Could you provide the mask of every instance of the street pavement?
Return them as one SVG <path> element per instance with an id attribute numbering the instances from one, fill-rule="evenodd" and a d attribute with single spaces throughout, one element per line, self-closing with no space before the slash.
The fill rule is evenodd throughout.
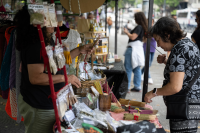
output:
<path id="1" fill-rule="evenodd" d="M 154 82 L 153 85 L 149 85 L 148 87 L 148 91 L 154 90 L 152 89 L 162 87 L 163 79 L 164 79 L 163 74 L 164 69 L 165 65 L 163 64 L 158 64 L 156 59 L 157 57 L 160 53 L 157 51 L 156 50 L 154 57 L 154 59 L 150 68 L 150 72 L 151 76 L 152 77 Z M 159 96 L 152 99 L 153 101 L 150 105 L 156 110 L 158 110 L 159 117 L 159 121 L 160 121 L 164 129 L 170 130 L 169 129 L 169 120 L 166 119 L 166 107 L 161 96 Z M 126 49 L 126 47 L 128 43 L 128 39 L 127 35 L 121 35 L 121 31 L 119 30 L 118 38 L 117 43 L 117 53 L 120 58 L 124 61 L 124 57 L 123 55 Z M 133 99 L 138 101 L 142 101 L 142 92 L 130 92 L 132 93 L 127 93 L 126 98 L 127 99 Z M 110 51 L 113 53 L 115 49 L 115 39 L 114 41 L 115 30 L 113 27 L 111 30 L 111 34 L 109 35 L 110 45 Z M 162 49 L 159 47 L 156 48 L 163 54 L 166 54 L 166 52 Z M 133 82 L 133 76 L 132 74 L 131 88 L 133 88 L 134 87 Z M 191 33 L 188 33 L 186 37 L 191 38 Z M 141 84 L 142 88 L 143 86 L 143 81 Z M 200 133 L 200 130 L 197 131 Z"/>

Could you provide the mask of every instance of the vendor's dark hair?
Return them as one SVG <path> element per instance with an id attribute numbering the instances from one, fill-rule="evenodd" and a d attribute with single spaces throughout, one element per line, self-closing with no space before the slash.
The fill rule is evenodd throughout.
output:
<path id="1" fill-rule="evenodd" d="M 38 31 L 36 26 L 35 28 L 33 25 L 30 25 L 30 16 L 28 10 L 25 8 L 24 8 L 20 10 L 16 13 L 14 20 L 15 18 L 16 24 L 16 36 L 17 34 L 16 41 L 16 46 L 17 50 L 21 51 L 21 49 L 26 48 L 27 45 L 30 45 L 40 42 Z M 50 39 L 47 36 L 46 32 L 46 28 L 45 27 L 43 28 L 42 29 L 45 42 L 46 46 L 48 44 Z"/>
<path id="2" fill-rule="evenodd" d="M 138 25 L 141 25 L 145 33 L 146 32 L 148 31 L 148 25 L 147 20 L 144 13 L 142 12 L 137 12 L 136 14 L 135 12 L 134 18 L 135 16 L 135 20 Z"/>
<path id="3" fill-rule="evenodd" d="M 198 17 L 197 21 L 198 21 L 197 27 L 196 30 L 200 29 L 200 11 L 199 9 L 196 13 L 196 14 Z"/>
<path id="4" fill-rule="evenodd" d="M 179 27 L 178 23 L 172 18 L 166 17 L 162 17 L 164 18 L 160 18 L 151 29 L 150 32 L 151 36 L 155 35 L 153 34 L 159 35 L 164 42 L 166 42 L 170 41 L 172 44 L 176 44 L 179 40 L 185 37 L 186 37 L 186 35 Z"/>

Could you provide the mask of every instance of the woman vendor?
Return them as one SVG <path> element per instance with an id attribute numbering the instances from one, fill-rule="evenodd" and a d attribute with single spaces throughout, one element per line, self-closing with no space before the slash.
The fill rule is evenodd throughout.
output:
<path id="1" fill-rule="evenodd" d="M 40 41 L 37 28 L 30 24 L 30 16 L 28 10 L 25 7 L 16 14 L 17 23 L 16 32 L 17 39 L 16 40 L 16 48 L 21 52 L 22 70 L 22 75 L 20 91 L 19 100 L 18 99 L 19 106 L 19 110 L 24 119 L 25 133 L 50 133 L 54 131 L 52 129 L 55 122 L 55 117 L 52 99 L 47 97 L 51 94 L 48 75 L 44 69 L 44 63 L 42 57 L 40 57 L 41 44 Z M 53 82 L 54 84 L 54 88 L 56 92 L 66 85 L 65 84 L 64 71 L 63 70 L 56 72 L 56 75 L 52 75 Z M 46 45 L 50 45 L 55 46 L 55 44 L 51 36 L 54 31 L 54 28 L 48 27 L 43 27 L 42 29 L 45 42 Z M 72 59 L 81 54 L 91 53 L 92 51 L 91 45 L 87 44 L 89 45 L 82 46 L 71 51 L 71 57 Z M 72 75 L 68 75 L 68 82 L 74 85 L 79 88 L 81 84 L 79 80 L 76 76 Z"/>

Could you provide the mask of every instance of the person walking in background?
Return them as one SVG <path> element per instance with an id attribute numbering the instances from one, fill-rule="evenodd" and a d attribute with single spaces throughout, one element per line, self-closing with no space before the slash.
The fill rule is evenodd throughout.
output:
<path id="1" fill-rule="evenodd" d="M 128 29 L 124 28 L 124 33 L 126 33 L 129 38 L 128 45 L 126 51 L 124 55 L 125 56 L 125 60 L 124 64 L 128 78 L 128 89 L 130 89 L 131 78 L 132 76 L 132 71 L 134 74 L 134 82 L 133 80 L 134 86 L 135 87 L 130 90 L 133 91 L 140 92 L 141 88 L 141 71 L 140 67 L 143 66 L 144 66 L 144 59 L 143 42 L 142 44 L 144 33 L 148 31 L 147 24 L 147 20 L 143 12 L 139 12 L 134 15 L 135 21 L 137 25 L 133 30 L 129 33 Z"/>
<path id="2" fill-rule="evenodd" d="M 89 13 L 87 17 L 87 19 L 93 19 L 94 17 L 95 16 L 91 13 Z"/>
<path id="3" fill-rule="evenodd" d="M 113 24 L 111 17 L 109 17 L 107 21 L 108 25 L 109 33 L 110 36 L 110 31 L 112 26 L 112 22 Z"/>
<path id="4" fill-rule="evenodd" d="M 150 47 L 149 62 L 149 67 L 150 67 L 153 61 L 155 52 L 156 44 L 156 42 L 154 38 L 153 37 L 151 38 Z M 150 74 L 150 70 L 149 68 L 148 78 L 148 82 L 149 84 L 153 84 L 153 79 L 152 79 Z M 147 38 L 143 45 L 144 51 L 144 56 L 146 52 L 146 50 L 147 42 Z M 154 19 L 152 19 L 152 27 L 154 24 Z M 144 68 L 146 67 L 143 67 L 142 71 L 142 75 L 144 72 Z M 141 78 L 142 82 L 143 80 L 143 75 Z"/>
<path id="5" fill-rule="evenodd" d="M 193 33 L 191 37 L 193 42 L 197 44 L 200 50 L 200 11 L 199 9 L 196 13 L 196 17 L 197 27 L 195 31 Z"/>
<path id="6" fill-rule="evenodd" d="M 177 16 L 175 15 L 171 15 L 171 16 L 178 24 L 181 30 L 181 27 L 179 23 L 177 21 Z"/>

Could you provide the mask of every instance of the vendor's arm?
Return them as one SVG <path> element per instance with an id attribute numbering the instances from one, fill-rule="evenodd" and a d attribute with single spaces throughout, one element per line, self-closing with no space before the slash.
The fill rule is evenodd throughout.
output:
<path id="1" fill-rule="evenodd" d="M 156 94 L 162 96 L 167 96 L 175 94 L 179 92 L 182 88 L 184 77 L 185 73 L 183 72 L 170 72 L 170 82 L 161 88 L 158 88 Z M 153 91 L 149 91 L 151 92 L 146 93 L 145 98 L 145 102 L 150 103 L 153 101 L 151 99 L 156 96 L 155 95 L 154 93 L 153 95 Z"/>
<path id="2" fill-rule="evenodd" d="M 29 82 L 30 80 L 31 84 L 36 85 L 49 85 L 49 79 L 48 74 L 44 73 L 43 74 L 44 68 L 44 64 L 28 64 Z M 81 87 L 81 83 L 78 78 L 74 75 L 68 75 L 68 82 L 71 83 L 71 84 L 76 86 L 77 88 Z M 54 84 L 58 83 L 65 82 L 65 80 L 64 75 L 52 75 L 52 79 Z"/>
<path id="3" fill-rule="evenodd" d="M 27 66 L 28 68 L 29 80 L 31 84 L 36 85 L 49 85 L 49 79 L 48 74 L 42 72 L 44 72 L 44 64 L 28 64 Z M 58 83 L 65 82 L 64 75 L 52 75 L 52 79 L 54 84 Z"/>
<path id="4" fill-rule="evenodd" d="M 81 46 L 76 48 L 71 51 L 70 52 L 71 58 L 73 59 L 77 56 L 82 53 L 83 54 L 87 54 L 85 53 L 91 54 L 93 47 L 92 49 L 92 44 L 86 44 L 88 45 Z"/>

